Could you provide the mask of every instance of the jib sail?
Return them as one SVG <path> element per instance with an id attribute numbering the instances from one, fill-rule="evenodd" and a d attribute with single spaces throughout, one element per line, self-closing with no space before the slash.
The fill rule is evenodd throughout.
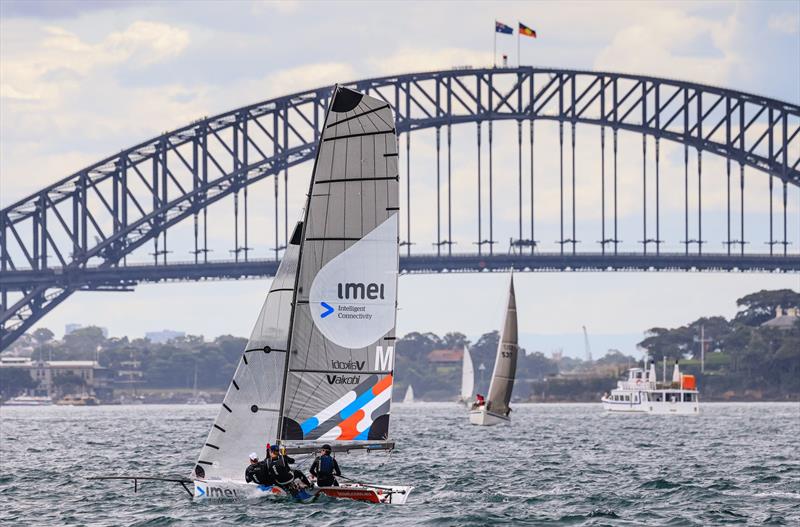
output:
<path id="1" fill-rule="evenodd" d="M 278 435 L 280 403 L 283 391 L 284 373 L 292 302 L 299 250 L 300 225 L 298 225 L 276 274 L 216 419 L 210 431 L 194 470 L 194 476 L 200 478 L 238 480 L 243 479 L 249 452 L 256 452 L 262 457 L 266 443 L 275 443 Z"/>
<path id="2" fill-rule="evenodd" d="M 388 436 L 395 347 L 396 296 L 398 269 L 398 188 L 397 143 L 393 114 L 389 105 L 383 101 L 340 87 L 335 90 L 321 136 L 306 209 L 290 338 L 290 345 L 282 410 L 281 437 L 288 443 L 385 441 Z"/>
<path id="3" fill-rule="evenodd" d="M 510 282 L 507 306 L 503 329 L 498 346 L 497 354 L 487 400 L 487 410 L 496 414 L 507 415 L 509 411 L 509 406 L 515 377 L 518 349 L 518 329 L 513 275 Z"/>

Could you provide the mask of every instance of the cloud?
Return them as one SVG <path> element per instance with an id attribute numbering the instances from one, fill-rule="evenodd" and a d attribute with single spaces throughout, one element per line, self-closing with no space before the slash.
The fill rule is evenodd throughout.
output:
<path id="1" fill-rule="evenodd" d="M 423 48 L 404 48 L 391 55 L 383 57 L 377 57 L 370 60 L 371 66 L 380 74 L 388 74 L 403 73 L 411 71 L 427 71 L 464 66 L 483 66 L 490 65 L 492 61 L 491 53 L 462 48 L 447 48 L 435 50 Z"/>
<path id="2" fill-rule="evenodd" d="M 608 45 L 599 52 L 594 61 L 594 68 L 602 70 L 654 75 L 672 78 L 690 79 L 707 84 L 718 85 L 726 84 L 730 77 L 730 72 L 740 60 L 731 41 L 742 28 L 735 12 L 721 20 L 709 17 L 702 17 L 674 8 L 663 8 L 650 16 L 637 18 L 615 34 Z"/>
<path id="3" fill-rule="evenodd" d="M 783 14 L 779 15 L 772 15 L 768 21 L 768 28 L 773 31 L 792 35 L 800 33 L 800 16 L 796 15 L 790 15 Z"/>

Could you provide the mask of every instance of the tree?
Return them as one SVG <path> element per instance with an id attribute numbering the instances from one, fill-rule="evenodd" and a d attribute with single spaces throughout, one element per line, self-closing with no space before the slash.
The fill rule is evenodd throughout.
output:
<path id="1" fill-rule="evenodd" d="M 470 343 L 465 334 L 458 332 L 448 332 L 442 339 L 445 348 L 450 349 L 461 349 L 465 346 L 469 346 Z"/>
<path id="2" fill-rule="evenodd" d="M 596 365 L 634 365 L 638 362 L 635 357 L 624 354 L 618 350 L 608 350 L 605 356 L 602 357 L 596 361 Z"/>
<path id="3" fill-rule="evenodd" d="M 46 328 L 39 328 L 34 331 L 32 335 L 37 344 L 41 345 L 52 340 L 54 337 L 54 333 L 50 330 Z"/>
<path id="4" fill-rule="evenodd" d="M 85 380 L 81 377 L 72 372 L 56 375 L 53 379 L 53 384 L 62 395 L 75 393 L 82 389 L 86 384 Z"/>
<path id="5" fill-rule="evenodd" d="M 757 326 L 773 318 L 777 307 L 787 308 L 792 307 L 796 308 L 800 306 L 800 293 L 787 289 L 770 291 L 764 290 L 747 295 L 737 300 L 737 304 L 741 309 L 734 319 L 737 322 L 751 326 Z"/>
<path id="6" fill-rule="evenodd" d="M 64 351 L 70 355 L 72 359 L 94 359 L 97 348 L 105 343 L 105 338 L 100 327 L 91 326 L 78 329 L 64 336 L 63 343 Z"/>
<path id="7" fill-rule="evenodd" d="M 31 375 L 29 370 L 25 368 L 9 367 L 4 367 L 0 369 L 0 394 L 5 398 L 12 398 L 27 390 L 34 390 L 38 385 L 38 381 L 34 380 Z"/>
<path id="8" fill-rule="evenodd" d="M 693 333 L 689 328 L 685 327 L 670 329 L 656 327 L 649 329 L 646 333 L 646 338 L 639 343 L 638 347 L 645 349 L 650 357 L 655 358 L 666 357 L 672 359 L 681 359 L 690 349 L 693 342 Z"/>

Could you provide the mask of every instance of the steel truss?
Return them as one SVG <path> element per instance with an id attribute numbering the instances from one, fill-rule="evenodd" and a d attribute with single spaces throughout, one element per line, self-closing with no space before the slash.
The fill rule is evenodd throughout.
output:
<path id="1" fill-rule="evenodd" d="M 501 268 L 512 260 L 530 269 L 629 269 L 800 270 L 796 255 L 788 254 L 787 219 L 788 186 L 800 187 L 800 106 L 746 93 L 687 82 L 625 74 L 524 67 L 496 69 L 459 69 L 368 79 L 347 85 L 384 100 L 395 108 L 399 134 L 430 128 L 436 129 L 437 174 L 436 255 L 412 255 L 411 214 L 410 135 L 406 141 L 406 210 L 405 269 L 411 272 L 481 269 L 477 262 L 492 261 L 491 268 Z M 273 99 L 201 120 L 119 152 L 0 210 L 0 351 L 76 290 L 128 290 L 140 281 L 161 279 L 160 274 L 178 272 L 177 278 L 196 279 L 218 276 L 214 262 L 208 260 L 207 207 L 230 195 L 234 201 L 234 263 L 242 265 L 242 271 L 226 270 L 228 276 L 262 276 L 270 273 L 249 265 L 248 186 L 269 177 L 274 178 L 275 260 L 288 235 L 286 181 L 291 167 L 312 159 L 331 86 Z M 529 122 L 531 149 L 530 189 L 534 188 L 533 155 L 534 123 L 539 120 L 558 121 L 561 150 L 560 252 L 550 256 L 535 254 L 535 213 L 523 218 L 522 149 L 522 122 Z M 647 136 L 655 137 L 655 225 L 648 225 L 646 162 L 642 164 L 645 187 L 641 254 L 625 255 L 617 251 L 617 144 L 619 130 L 642 134 L 643 160 L 647 159 Z M 575 128 L 578 123 L 599 126 L 602 152 L 602 217 L 599 253 L 577 252 L 574 191 L 572 204 L 564 203 L 564 190 L 571 185 L 564 175 L 564 125 L 570 128 L 572 152 L 571 186 L 575 188 Z M 453 256 L 450 146 L 452 125 L 477 122 L 478 168 L 477 255 Z M 492 162 L 493 120 L 517 120 L 519 155 L 519 236 L 510 241 L 514 256 L 495 254 Z M 697 232 L 689 234 L 689 150 L 697 154 L 698 197 L 702 188 L 702 152 L 724 156 L 727 166 L 727 250 L 722 256 L 703 253 L 702 204 L 698 199 Z M 684 145 L 685 252 L 677 256 L 660 252 L 659 177 L 659 141 L 665 139 Z M 770 174 L 769 256 L 745 254 L 745 166 Z M 171 227 L 190 218 L 194 228 L 194 261 L 178 270 L 168 262 L 168 234 Z M 484 140 L 488 141 L 488 211 L 482 210 L 480 157 Z M 152 266 L 128 266 L 125 257 L 147 244 L 152 244 Z M 441 197 L 441 127 L 446 128 L 448 197 Z M 731 215 L 731 184 L 737 183 L 731 164 L 737 165 L 741 204 L 738 221 Z M 773 226 L 773 185 L 782 189 L 783 228 Z M 279 179 L 284 177 L 284 233 L 279 232 Z M 610 133 L 613 174 L 605 175 L 606 131 Z M 12 306 L 8 303 L 10 291 L 22 296 Z M 529 238 L 524 238 L 523 223 L 529 224 Z"/>

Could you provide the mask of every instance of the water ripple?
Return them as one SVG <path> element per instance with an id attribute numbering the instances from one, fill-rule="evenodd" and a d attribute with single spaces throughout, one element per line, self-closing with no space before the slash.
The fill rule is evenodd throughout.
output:
<path id="1" fill-rule="evenodd" d="M 396 405 L 393 409 L 392 435 L 400 447 L 393 455 L 340 456 L 344 473 L 367 481 L 416 485 L 407 506 L 387 507 L 322 498 L 312 505 L 299 505 L 278 499 L 232 502 L 192 502 L 180 487 L 142 481 L 136 494 L 131 483 L 87 481 L 88 476 L 131 474 L 187 475 L 217 410 L 214 406 L 133 406 L 129 407 L 0 409 L 0 524 L 131 526 L 216 525 L 383 525 L 476 526 L 493 525 L 660 525 L 667 526 L 735 524 L 800 525 L 800 455 L 796 444 L 800 433 L 799 404 L 706 404 L 700 417 L 688 418 L 604 415 L 598 405 L 516 405 L 512 427 L 470 427 L 462 409 L 451 404 Z"/>

